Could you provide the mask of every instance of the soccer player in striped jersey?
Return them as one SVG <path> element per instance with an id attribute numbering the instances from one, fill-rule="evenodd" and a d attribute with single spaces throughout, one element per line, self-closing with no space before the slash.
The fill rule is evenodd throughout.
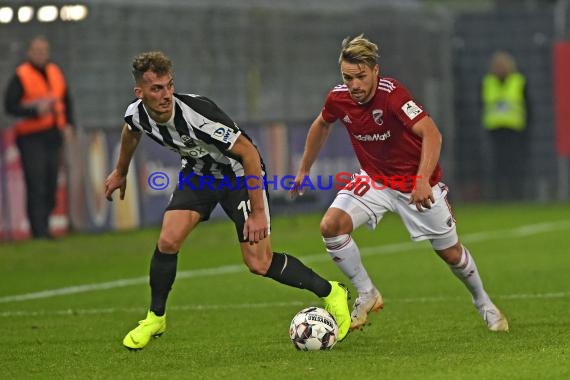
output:
<path id="1" fill-rule="evenodd" d="M 441 182 L 442 172 L 438 163 L 442 141 L 441 135 L 435 123 L 420 104 L 415 101 L 405 87 L 393 78 L 379 76 L 378 46 L 362 36 L 343 40 L 339 61 L 343 83 L 329 92 L 322 110 L 309 129 L 304 153 L 295 182 L 297 188 L 292 191 L 292 196 L 303 195 L 299 186 L 308 174 L 335 121 L 340 120 L 348 131 L 351 143 L 362 169 L 347 186 L 339 192 L 323 218 L 320 227 L 326 249 L 339 268 L 352 282 L 358 292 L 351 315 L 351 329 L 360 329 L 367 321 L 369 312 L 383 309 L 383 298 L 362 264 L 359 250 L 351 235 L 353 230 L 364 225 L 374 229 L 388 211 L 399 214 L 413 241 L 429 240 L 434 250 L 449 266 L 451 270 L 464 284 L 471 294 L 473 303 L 491 331 L 508 331 L 507 319 L 493 303 L 485 290 L 473 258 L 467 248 L 459 241 L 453 216 L 447 199 L 448 187 Z"/>
<path id="2" fill-rule="evenodd" d="M 123 338 L 123 345 L 131 349 L 143 349 L 152 337 L 161 335 L 166 329 L 166 301 L 175 279 L 178 253 L 185 239 L 199 223 L 208 219 L 218 202 L 235 225 L 243 260 L 252 273 L 268 277 L 286 285 L 309 290 L 323 299 L 324 306 L 335 318 L 339 326 L 339 339 L 343 339 L 349 330 L 350 314 L 347 302 L 348 290 L 336 281 L 327 281 L 290 254 L 273 252 L 270 240 L 270 218 L 267 195 L 262 182 L 265 174 L 264 165 L 259 152 L 248 137 L 213 101 L 201 96 L 175 93 L 171 61 L 162 52 L 146 52 L 137 56 L 132 63 L 136 98 L 127 108 L 121 139 L 120 153 L 115 168 L 105 180 L 105 196 L 111 201 L 114 190 L 120 189 L 120 199 L 124 198 L 128 168 L 139 141 L 144 134 L 160 144 L 179 153 L 182 161 L 181 180 L 164 212 L 162 227 L 150 264 L 151 303 L 146 318 Z"/>

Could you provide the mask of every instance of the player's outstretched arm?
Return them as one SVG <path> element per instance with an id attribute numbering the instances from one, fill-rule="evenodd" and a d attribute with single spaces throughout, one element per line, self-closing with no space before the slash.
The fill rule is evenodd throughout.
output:
<path id="1" fill-rule="evenodd" d="M 115 168 L 109 175 L 104 182 L 105 188 L 105 195 L 108 201 L 112 201 L 112 194 L 116 189 L 120 189 L 120 199 L 123 200 L 124 198 L 126 187 L 126 178 L 131 160 L 140 140 L 142 133 L 133 131 L 128 128 L 127 124 L 125 124 L 122 131 L 119 157 Z"/>
<path id="2" fill-rule="evenodd" d="M 325 121 L 320 113 L 314 121 L 309 129 L 306 141 L 304 153 L 294 182 L 294 188 L 289 192 L 292 198 L 303 195 L 304 191 L 303 189 L 299 187 L 305 177 L 309 175 L 310 170 L 318 155 L 325 143 L 330 133 L 331 124 Z"/>

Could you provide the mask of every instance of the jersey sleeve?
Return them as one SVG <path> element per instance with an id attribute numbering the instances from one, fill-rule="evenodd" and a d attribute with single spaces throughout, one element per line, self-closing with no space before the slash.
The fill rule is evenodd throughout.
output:
<path id="1" fill-rule="evenodd" d="M 126 112 L 125 110 L 124 120 L 127 124 L 130 131 L 137 132 L 141 132 L 142 130 L 135 124 L 133 120 L 133 116 L 137 108 L 138 104 L 141 100 L 136 99 L 128 106 Z"/>
<path id="2" fill-rule="evenodd" d="M 405 87 L 400 85 L 390 94 L 389 103 L 389 108 L 397 117 L 405 127 L 410 128 L 420 120 L 428 115 L 423 106 L 415 101 L 411 96 L 411 95 Z"/>
<path id="3" fill-rule="evenodd" d="M 221 150 L 226 151 L 230 150 L 233 146 L 242 132 L 237 126 L 238 125 L 230 126 L 218 122 L 204 124 L 199 130 L 195 130 L 196 135 L 206 142 L 214 145 Z"/>
<path id="4" fill-rule="evenodd" d="M 218 105 L 207 97 L 196 95 L 185 94 L 179 95 L 182 100 L 200 114 L 204 116 L 204 123 L 200 125 L 193 125 L 194 132 L 198 138 L 207 143 L 215 146 L 222 151 L 227 151 L 231 149 L 239 137 L 243 133 L 237 125 Z"/>
<path id="5" fill-rule="evenodd" d="M 337 109 L 334 103 L 334 99 L 332 91 L 330 91 L 325 101 L 325 103 L 322 109 L 321 114 L 323 118 L 327 123 L 331 123 L 335 122 L 338 118 L 336 114 L 336 109 Z"/>

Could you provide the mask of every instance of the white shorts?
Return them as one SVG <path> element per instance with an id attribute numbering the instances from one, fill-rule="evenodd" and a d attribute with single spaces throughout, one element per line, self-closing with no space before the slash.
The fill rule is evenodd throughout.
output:
<path id="1" fill-rule="evenodd" d="M 413 241 L 430 240 L 434 249 L 439 250 L 448 248 L 456 244 L 458 240 L 454 217 L 447 199 L 448 187 L 441 182 L 432 187 L 433 195 L 435 202 L 431 204 L 431 209 L 425 209 L 421 212 L 418 211 L 415 204 L 409 204 L 410 194 L 401 192 L 379 184 L 377 187 L 383 189 L 376 189 L 371 185 L 366 192 L 357 186 L 353 186 L 351 190 L 341 189 L 330 207 L 341 209 L 351 216 L 354 230 L 365 223 L 369 228 L 374 229 L 388 210 L 400 216 L 408 231 Z M 369 176 L 362 169 L 358 176 Z"/>

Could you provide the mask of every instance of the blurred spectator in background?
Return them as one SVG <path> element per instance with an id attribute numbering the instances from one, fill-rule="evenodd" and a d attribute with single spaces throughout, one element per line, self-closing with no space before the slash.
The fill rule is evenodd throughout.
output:
<path id="1" fill-rule="evenodd" d="M 51 238 L 49 230 L 49 217 L 55 206 L 55 201 L 60 154 L 63 142 L 63 135 L 71 134 L 71 124 L 73 124 L 72 111 L 66 80 L 59 67 L 50 61 L 50 43 L 44 36 L 36 36 L 29 42 L 27 50 L 27 60 L 18 66 L 6 89 L 5 100 L 5 109 L 7 113 L 20 119 L 14 125 L 17 145 L 20 153 L 26 183 L 27 201 L 27 213 L 33 238 Z"/>
<path id="2" fill-rule="evenodd" d="M 515 61 L 511 55 L 503 51 L 499 51 L 493 54 L 490 64 L 489 72 L 483 77 L 481 92 L 482 106 L 482 119 L 483 125 L 490 137 L 492 154 L 490 158 L 491 166 L 492 198 L 499 200 L 520 200 L 524 198 L 525 178 L 528 172 L 528 158 L 529 152 L 527 127 L 529 118 L 529 112 L 526 79 L 517 69 Z"/>

